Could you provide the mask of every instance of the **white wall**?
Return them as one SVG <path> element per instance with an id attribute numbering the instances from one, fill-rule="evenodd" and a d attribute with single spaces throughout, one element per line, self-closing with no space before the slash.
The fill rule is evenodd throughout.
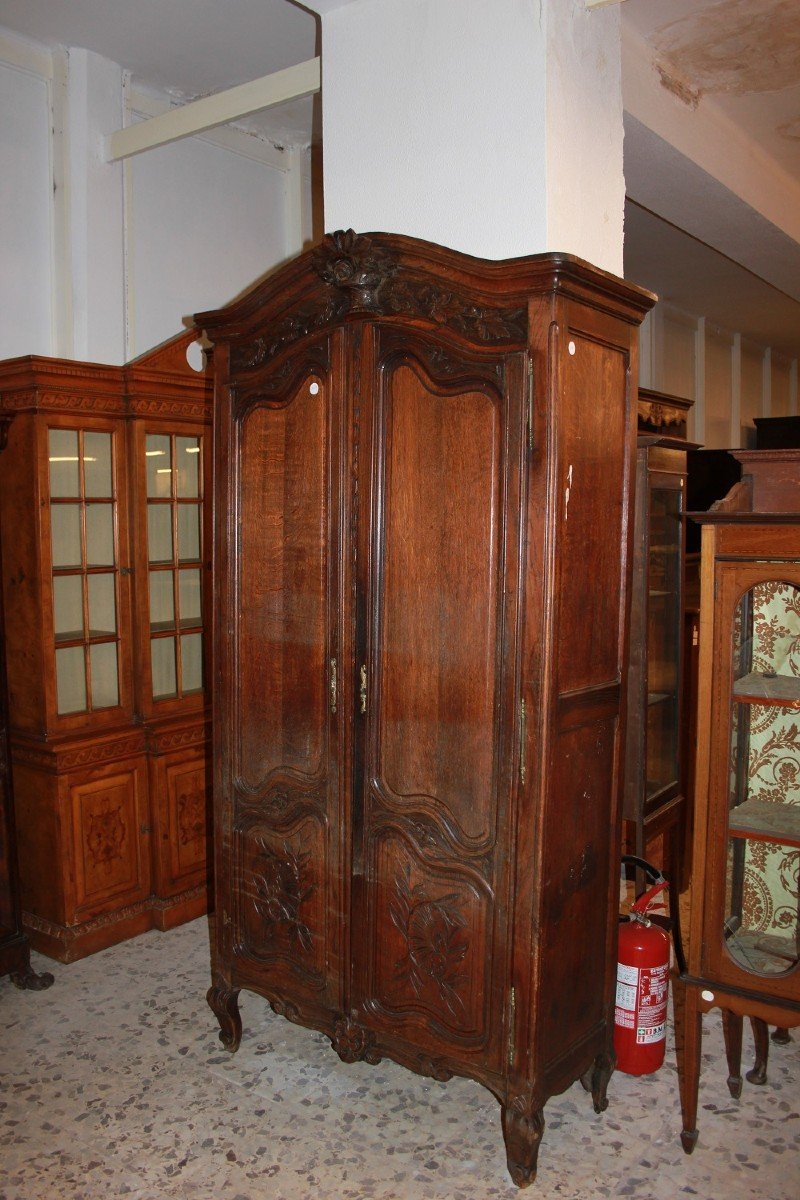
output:
<path id="1" fill-rule="evenodd" d="M 754 416 L 798 415 L 798 363 L 780 355 L 770 347 L 756 344 L 736 332 L 714 326 L 701 315 L 682 312 L 660 302 L 640 328 L 640 385 L 695 401 L 689 423 L 689 437 L 709 449 L 751 447 L 755 445 Z"/>
<path id="2" fill-rule="evenodd" d="M 251 158 L 246 158 L 200 138 L 192 138 L 145 153 L 131 159 L 127 209 L 129 329 L 127 357 L 134 357 L 183 328 L 182 321 L 197 312 L 224 305 L 261 273 L 287 257 L 283 173 Z"/>
<path id="3" fill-rule="evenodd" d="M 142 154 L 122 165 L 105 161 L 105 135 L 124 124 L 166 110 L 168 98 L 136 95 L 120 67 L 84 50 L 53 51 L 0 30 L 0 357 L 37 354 L 119 363 L 141 354 L 181 330 L 192 313 L 227 303 L 264 273 L 300 249 L 311 236 L 312 217 L 307 147 L 279 149 L 262 139 L 228 127 Z"/>
<path id="4" fill-rule="evenodd" d="M 52 284 L 51 199 L 49 80 L 34 70 L 0 60 L 0 267 L 0 358 L 26 353 L 47 355 L 53 351 L 53 332 L 51 302 Z"/>
<path id="5" fill-rule="evenodd" d="M 322 12 L 322 94 L 325 152 L 325 226 L 398 232 L 429 239 L 478 256 L 501 258 L 552 250 L 573 253 L 621 275 L 623 202 L 619 14 L 614 7 L 587 12 L 582 4 L 553 0 L 414 0 L 390 4 L 380 0 L 311 0 L 310 7 Z"/>

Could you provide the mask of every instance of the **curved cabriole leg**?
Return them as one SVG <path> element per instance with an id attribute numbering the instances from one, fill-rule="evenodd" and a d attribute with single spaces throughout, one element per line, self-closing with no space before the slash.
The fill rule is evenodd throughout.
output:
<path id="1" fill-rule="evenodd" d="M 219 1038 L 224 1048 L 232 1053 L 236 1051 L 240 1044 L 242 1033 L 242 1025 L 238 1002 L 239 989 L 231 989 L 212 985 L 207 994 L 207 1002 L 218 1019 L 220 1026 Z"/>
<path id="2" fill-rule="evenodd" d="M 686 1154 L 691 1154 L 698 1139 L 696 1124 L 699 1086 L 700 1056 L 702 1033 L 702 1017 L 695 988 L 684 983 L 679 978 L 674 981 L 673 999 L 676 1051 L 683 1126 L 681 1137 L 682 1146 Z"/>
<path id="3" fill-rule="evenodd" d="M 533 1183 L 536 1177 L 539 1147 L 543 1135 L 545 1122 L 542 1109 L 532 1109 L 521 1096 L 511 1104 L 502 1106 L 502 1126 L 506 1149 L 508 1170 L 514 1183 L 519 1187 L 526 1187 Z"/>
<path id="4" fill-rule="evenodd" d="M 767 1078 L 767 1068 L 769 1053 L 768 1025 L 762 1020 L 752 1016 L 750 1020 L 755 1046 L 755 1059 L 753 1067 L 746 1075 L 747 1080 L 751 1083 L 758 1085 L 765 1085 Z"/>
<path id="5" fill-rule="evenodd" d="M 722 1010 L 722 1016 L 725 1045 L 728 1068 L 729 1072 L 727 1082 L 731 1096 L 736 1099 L 740 1099 L 742 1088 L 741 1063 L 743 1019 L 741 1015 L 732 1012 L 728 1010 Z"/>
<path id="6" fill-rule="evenodd" d="M 599 1114 L 605 1111 L 608 1106 L 607 1094 L 607 1087 L 616 1065 L 616 1059 L 614 1055 L 609 1053 L 603 1053 L 597 1056 L 592 1066 L 579 1078 L 584 1089 L 592 1095 L 594 1111 Z"/>

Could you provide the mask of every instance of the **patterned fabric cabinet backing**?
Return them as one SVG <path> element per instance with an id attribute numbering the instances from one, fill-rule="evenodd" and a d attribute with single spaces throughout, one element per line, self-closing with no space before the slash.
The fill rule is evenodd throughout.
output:
<path id="1" fill-rule="evenodd" d="M 746 843 L 743 861 L 743 902 L 742 925 L 753 933 L 755 942 L 768 946 L 783 937 L 796 938 L 800 850 L 784 844 L 753 840 Z M 742 750 L 747 756 L 747 793 L 755 802 L 797 807 L 800 818 L 800 718 L 797 710 L 768 705 L 751 705 L 749 712 L 748 745 L 743 743 Z M 752 670 L 763 674 L 770 673 L 800 679 L 800 591 L 783 581 L 758 584 L 752 591 Z"/>

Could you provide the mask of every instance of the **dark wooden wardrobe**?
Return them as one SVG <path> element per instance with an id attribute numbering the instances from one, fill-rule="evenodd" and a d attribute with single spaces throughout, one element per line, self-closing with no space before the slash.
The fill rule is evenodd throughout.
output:
<path id="1" fill-rule="evenodd" d="M 290 1020 L 324 1031 L 344 1061 L 392 1059 L 441 1081 L 460 1073 L 483 1082 L 500 1100 L 510 1173 L 521 1186 L 534 1180 L 546 1099 L 581 1077 L 601 1110 L 611 1069 L 620 833 L 620 795 L 636 414 L 636 329 L 654 297 L 564 254 L 488 263 L 410 237 L 335 233 L 226 309 L 196 318 L 216 346 L 214 723 L 215 729 L 216 956 L 210 1000 L 231 1051 L 240 1043 L 239 990 L 257 991 Z"/>

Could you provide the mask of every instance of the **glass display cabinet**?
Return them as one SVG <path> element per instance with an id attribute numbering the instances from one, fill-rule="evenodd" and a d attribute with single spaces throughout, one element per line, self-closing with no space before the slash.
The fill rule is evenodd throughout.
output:
<path id="1" fill-rule="evenodd" d="M 633 575 L 623 829 L 626 853 L 653 860 L 671 880 L 675 875 L 685 805 L 682 772 L 681 708 L 683 644 L 684 529 L 683 525 L 687 452 L 693 445 L 686 441 L 686 420 L 692 401 L 640 389 L 639 396 Z"/>
<path id="2" fill-rule="evenodd" d="M 690 894 L 688 966 L 675 988 L 675 1007 L 684 1148 L 689 1153 L 695 1145 L 702 1014 L 713 1008 L 722 1009 L 731 1092 L 739 1094 L 742 1017 L 749 1016 L 763 1034 L 766 1024 L 784 1030 L 800 1023 L 800 913 L 798 909 L 798 876 L 800 865 L 800 451 L 733 451 L 742 466 L 742 480 L 705 514 L 690 514 L 702 524 L 700 665 L 693 872 Z"/>
<path id="3" fill-rule="evenodd" d="M 152 926 L 164 928 L 200 914 L 207 907 L 207 765 L 208 715 L 204 684 L 204 627 L 210 571 L 209 517 L 204 502 L 210 459 L 210 391 L 205 372 L 194 371 L 185 359 L 192 335 L 187 333 L 122 368 L 30 357 L 0 363 L 0 417 L 10 421 L 0 489 L 0 534 L 3 540 L 12 771 L 16 800 L 23 923 L 32 946 L 66 962 Z"/>

